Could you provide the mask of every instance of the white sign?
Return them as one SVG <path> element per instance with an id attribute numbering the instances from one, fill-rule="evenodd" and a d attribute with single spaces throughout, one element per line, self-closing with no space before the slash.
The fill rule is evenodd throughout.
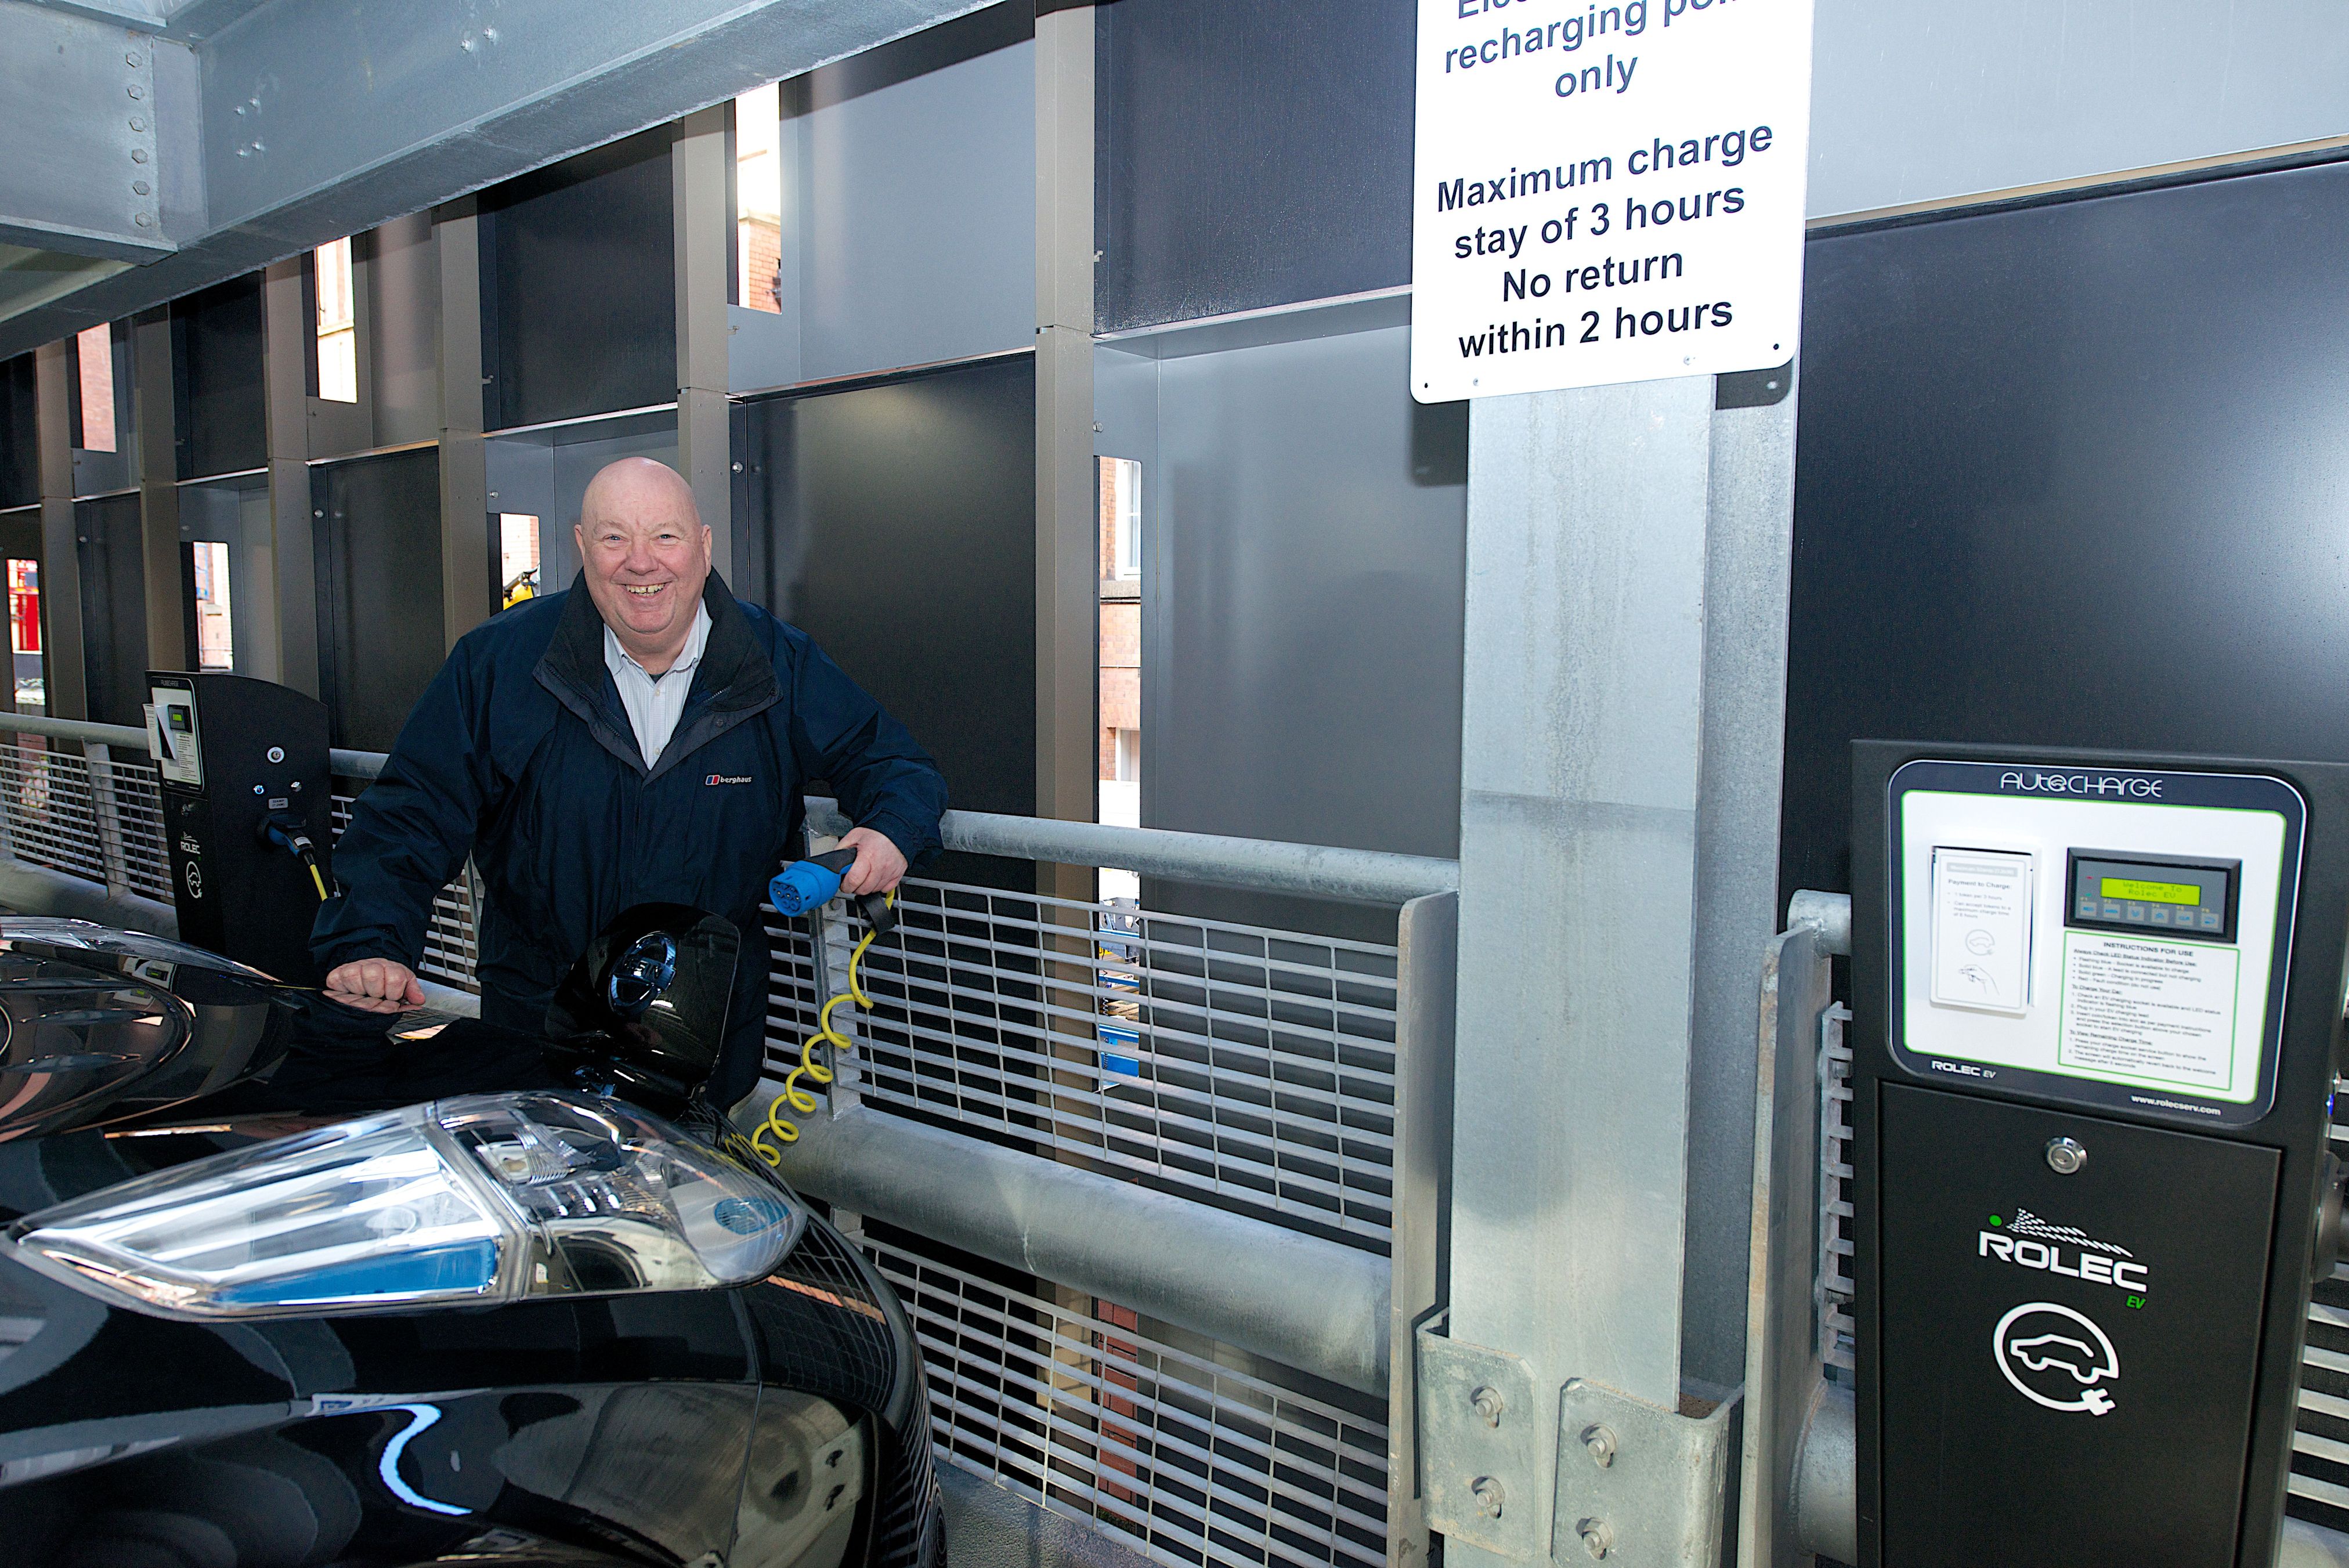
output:
<path id="1" fill-rule="evenodd" d="M 1775 367 L 1793 358 L 1799 327 L 1812 22 L 1812 0 L 1420 0 L 1413 246 L 1413 394 L 1424 401 Z"/>
<path id="2" fill-rule="evenodd" d="M 2057 1062 L 2063 1066 L 2114 1074 L 2222 1096 L 2231 1089 L 2237 1064 L 2236 1031 L 2240 956 L 2234 949 L 2081 932 L 2068 932 Z"/>

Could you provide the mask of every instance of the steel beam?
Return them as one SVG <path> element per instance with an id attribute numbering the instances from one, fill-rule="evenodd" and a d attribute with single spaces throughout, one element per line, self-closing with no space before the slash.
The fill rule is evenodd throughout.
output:
<path id="1" fill-rule="evenodd" d="M 397 5 L 332 6 L 283 0 L 252 7 L 193 47 L 157 44 L 153 98 L 130 100 L 118 75 L 132 48 L 121 26 L 68 11 L 0 0 L 0 60 L 40 53 L 51 33 L 71 34 L 67 71 L 0 79 L 0 140 L 14 154 L 0 173 L 0 219 L 23 204 L 31 244 L 51 249 L 107 247 L 160 258 L 0 322 L 0 358 L 441 202 L 976 8 L 983 0 L 655 0 L 595 9 L 592 26 L 567 0 L 419 0 Z M 113 161 L 129 157 L 128 112 L 119 133 L 79 105 L 102 84 L 107 107 L 160 100 L 151 158 L 165 172 L 151 193 L 162 204 L 140 226 Z M 79 117 L 56 125 L 42 117 L 53 109 Z"/>
<path id="2" fill-rule="evenodd" d="M 139 262 L 169 253 L 158 195 L 155 47 L 153 40 L 112 23 L 20 4 L 0 4 L 0 118 L 9 155 L 0 161 L 0 241 L 74 254 Z"/>

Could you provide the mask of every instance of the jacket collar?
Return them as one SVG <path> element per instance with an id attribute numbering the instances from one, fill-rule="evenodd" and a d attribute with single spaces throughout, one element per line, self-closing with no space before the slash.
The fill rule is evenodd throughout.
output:
<path id="1" fill-rule="evenodd" d="M 702 600 L 712 622 L 682 716 L 657 766 L 647 771 L 604 659 L 604 622 L 580 574 L 574 581 L 550 645 L 534 670 L 534 678 L 585 724 L 599 742 L 648 779 L 659 776 L 702 744 L 780 701 L 781 690 L 771 661 L 760 647 L 747 618 L 719 574 L 712 570 L 705 583 Z"/>

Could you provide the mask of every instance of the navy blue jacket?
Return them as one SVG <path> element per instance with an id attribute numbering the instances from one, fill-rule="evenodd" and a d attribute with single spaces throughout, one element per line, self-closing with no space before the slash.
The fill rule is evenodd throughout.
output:
<path id="1" fill-rule="evenodd" d="M 743 935 L 724 1063 L 710 1088 L 723 1105 L 756 1083 L 766 1009 L 767 945 L 760 909 L 771 874 L 802 853 L 802 794 L 809 780 L 828 780 L 850 820 L 885 834 L 914 864 L 936 852 L 947 786 L 933 760 L 802 632 L 735 599 L 714 572 L 703 591 L 712 625 L 680 719 L 657 765 L 648 771 L 604 659 L 604 623 L 583 585 L 505 610 L 462 638 L 409 717 L 380 778 L 358 798 L 333 860 L 344 893 L 320 910 L 312 950 L 324 967 L 376 956 L 417 964 L 435 897 L 471 856 L 489 893 L 479 919 L 478 968 L 485 1021 L 538 1033 L 553 990 L 595 935 L 626 907 L 647 901 L 680 902 L 726 916 Z"/>

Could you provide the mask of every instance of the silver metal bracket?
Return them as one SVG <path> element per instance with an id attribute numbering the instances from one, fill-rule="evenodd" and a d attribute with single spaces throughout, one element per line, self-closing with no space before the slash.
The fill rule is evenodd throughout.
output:
<path id="1" fill-rule="evenodd" d="M 1415 1366 L 1420 1435 L 1421 1487 L 1429 1529 L 1524 1563 L 1542 1556 L 1548 1522 L 1537 1494 L 1540 1470 L 1540 1423 L 1531 1370 L 1519 1356 L 1443 1337 L 1441 1317 L 1421 1326 L 1415 1337 Z"/>
<path id="2" fill-rule="evenodd" d="M 1551 1554 L 1559 1568 L 1599 1563 L 1630 1568 L 1712 1568 L 1720 1556 L 1733 1402 L 1724 1402 L 1701 1417 L 1684 1416 L 1583 1379 L 1569 1379 L 1561 1391 Z"/>

